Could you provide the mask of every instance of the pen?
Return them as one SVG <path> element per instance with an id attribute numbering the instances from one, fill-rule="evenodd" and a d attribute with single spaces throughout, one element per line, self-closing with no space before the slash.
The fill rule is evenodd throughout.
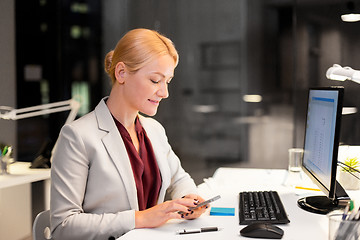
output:
<path id="1" fill-rule="evenodd" d="M 303 187 L 299 186 L 294 187 L 297 189 L 309 190 L 316 191 L 320 191 L 320 189 L 312 188 Z"/>
<path id="2" fill-rule="evenodd" d="M 349 204 L 347 204 L 347 206 L 345 208 L 342 218 L 342 220 L 345 220 L 347 216 L 349 209 Z"/>
<path id="3" fill-rule="evenodd" d="M 347 220 L 352 221 L 354 220 L 356 213 L 355 211 L 352 211 L 348 217 Z"/>
<path id="4" fill-rule="evenodd" d="M 188 234 L 197 233 L 206 232 L 217 231 L 221 230 L 217 227 L 204 227 L 206 228 L 192 229 L 187 229 L 179 230 L 175 233 L 180 234 Z"/>
<path id="5" fill-rule="evenodd" d="M 5 156 L 9 157 L 12 151 L 12 147 L 11 146 L 7 148 L 7 152 L 6 152 Z"/>
<path id="6" fill-rule="evenodd" d="M 360 217 L 360 206 L 357 212 L 354 217 L 354 220 L 358 221 Z"/>
<path id="7" fill-rule="evenodd" d="M 358 238 L 357 234 L 358 224 L 354 224 L 354 220 L 358 217 L 356 217 L 357 213 L 355 213 L 353 200 L 350 200 L 347 205 L 345 209 L 342 217 L 342 221 L 339 226 L 337 232 L 335 236 L 335 240 L 353 239 L 357 239 Z M 351 211 L 350 215 L 349 216 L 349 211 Z"/>
<path id="8" fill-rule="evenodd" d="M 7 153 L 8 147 L 9 146 L 5 146 L 3 150 L 3 153 L 1 154 L 5 155 Z"/>

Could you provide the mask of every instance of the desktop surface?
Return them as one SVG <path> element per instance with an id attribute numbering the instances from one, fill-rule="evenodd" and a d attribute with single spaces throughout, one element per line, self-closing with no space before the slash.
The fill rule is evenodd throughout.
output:
<path id="1" fill-rule="evenodd" d="M 9 165 L 9 174 L 0 175 L 0 189 L 5 188 L 12 187 L 24 184 L 27 184 L 43 180 L 49 180 L 50 178 L 50 169 L 31 169 L 30 167 L 31 163 L 27 162 L 16 162 Z"/>
<path id="2" fill-rule="evenodd" d="M 278 192 L 286 210 L 290 223 L 286 224 L 276 225 L 285 231 L 282 239 L 328 239 L 328 220 L 326 215 L 321 215 L 308 212 L 301 209 L 297 206 L 297 200 L 305 196 L 322 195 L 319 191 L 297 189 L 284 185 L 288 176 L 287 170 L 273 169 L 219 168 L 211 178 L 205 179 L 203 183 L 198 186 L 199 192 L 205 199 L 220 194 L 222 198 L 211 204 L 212 207 L 224 207 L 235 208 L 235 216 L 210 216 L 208 211 L 204 215 L 197 219 L 188 221 L 184 220 L 172 220 L 159 228 L 149 229 L 137 229 L 130 231 L 118 239 L 138 239 L 142 238 L 161 239 L 205 239 L 209 240 L 214 239 L 246 239 L 239 233 L 245 226 L 239 225 L 238 206 L 238 196 L 240 191 L 254 191 L 273 190 Z M 204 228 L 204 227 L 220 227 L 221 231 L 179 235 L 175 232 L 182 229 Z M 298 183 L 300 187 L 317 188 L 304 173 L 301 173 L 302 181 Z M 359 191 L 349 191 L 350 196 L 354 196 L 359 199 Z"/>
<path id="3" fill-rule="evenodd" d="M 9 174 L 0 175 L 0 239 L 26 239 L 31 236 L 32 222 L 32 216 L 38 213 L 38 209 L 50 209 L 50 169 L 30 169 L 31 162 L 16 162 L 9 165 Z M 43 199 L 45 200 L 37 202 L 32 200 L 32 196 L 36 196 L 36 199 Z M 44 183 L 37 184 L 33 184 L 32 183 L 42 181 Z"/>

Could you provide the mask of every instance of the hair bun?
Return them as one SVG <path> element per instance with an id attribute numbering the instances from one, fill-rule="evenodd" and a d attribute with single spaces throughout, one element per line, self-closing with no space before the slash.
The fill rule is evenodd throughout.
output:
<path id="1" fill-rule="evenodd" d="M 112 51 L 108 52 L 105 58 L 105 70 L 108 74 L 109 73 L 112 63 L 112 59 L 114 51 L 113 49 Z"/>

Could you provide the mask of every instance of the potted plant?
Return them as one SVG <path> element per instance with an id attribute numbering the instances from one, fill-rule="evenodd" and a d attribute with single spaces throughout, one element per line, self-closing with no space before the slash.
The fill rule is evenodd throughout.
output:
<path id="1" fill-rule="evenodd" d="M 339 174 L 339 181 L 340 183 L 345 189 L 350 190 L 358 190 L 360 187 L 360 174 L 358 169 L 360 165 L 358 158 L 359 157 L 348 157 L 344 160 L 344 164 Z"/>

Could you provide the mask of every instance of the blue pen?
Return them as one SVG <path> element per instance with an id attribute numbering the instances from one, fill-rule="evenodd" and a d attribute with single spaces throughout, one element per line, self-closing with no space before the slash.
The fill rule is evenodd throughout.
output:
<path id="1" fill-rule="evenodd" d="M 349 209 L 349 202 L 345 209 L 342 217 L 342 220 L 345 220 L 347 216 Z"/>

